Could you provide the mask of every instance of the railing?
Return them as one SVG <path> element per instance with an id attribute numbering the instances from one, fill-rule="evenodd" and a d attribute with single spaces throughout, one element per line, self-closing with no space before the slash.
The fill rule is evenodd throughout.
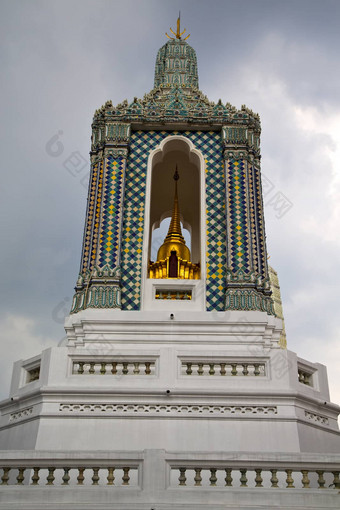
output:
<path id="1" fill-rule="evenodd" d="M 127 487 L 145 489 L 155 488 L 177 490 L 211 490 L 218 488 L 226 490 L 243 489 L 276 489 L 289 490 L 306 489 L 318 491 L 323 490 L 340 490 L 340 455 L 305 454 L 241 453 L 168 453 L 163 450 L 145 450 L 138 452 L 81 452 L 21 451 L 13 452 L 2 451 L 0 457 L 0 487 L 15 486 L 47 486 L 78 486 Z"/>
<path id="2" fill-rule="evenodd" d="M 265 376 L 265 363 L 263 362 L 256 363 L 252 362 L 231 362 L 226 360 L 221 362 L 209 361 L 182 361 L 182 375 L 214 376 Z"/>
<path id="3" fill-rule="evenodd" d="M 1 452 L 0 469 L 0 486 L 80 486 L 84 485 L 89 486 L 139 487 L 141 465 L 143 454 L 119 454 L 116 458 L 101 452 L 72 453 L 58 452 L 24 452 Z"/>
<path id="4" fill-rule="evenodd" d="M 79 467 L 77 468 L 63 467 L 65 468 L 50 467 L 46 468 L 42 467 L 27 468 L 23 467 L 6 467 L 2 468 L 1 485 L 95 485 L 116 485 L 120 486 L 127 485 L 131 485 L 136 486 L 136 476 L 132 484 L 130 475 L 132 469 L 137 470 L 137 468 L 111 466 L 107 468 L 96 467 L 92 468 Z"/>
<path id="5" fill-rule="evenodd" d="M 96 467 L 91 468 L 79 467 L 65 467 L 61 468 L 55 467 L 42 467 L 2 467 L 1 485 L 73 485 L 104 485 L 128 486 L 130 485 L 137 486 L 137 477 L 133 476 L 133 482 L 131 482 L 131 470 L 137 471 L 138 468 L 110 466 L 106 468 Z"/>
<path id="6" fill-rule="evenodd" d="M 311 470 L 307 469 L 295 470 L 293 468 L 281 469 L 264 469 L 260 467 L 251 469 L 244 468 L 218 467 L 197 467 L 195 468 L 180 467 L 171 469 L 179 474 L 177 482 L 172 475 L 171 485 L 181 487 L 185 486 L 196 487 L 227 487 L 241 488 L 245 487 L 256 488 L 262 487 L 267 488 L 286 488 L 290 489 L 301 488 L 305 489 L 316 488 L 322 489 L 329 488 L 340 489 L 340 484 L 339 471 L 328 471 L 325 469 L 317 469 Z"/>
<path id="7" fill-rule="evenodd" d="M 107 361 L 103 360 L 93 361 L 86 361 L 81 360 L 77 361 L 73 361 L 73 368 L 72 373 L 78 375 L 117 375 L 121 376 L 130 375 L 155 375 L 155 361 L 140 361 L 134 360 L 124 361 L 119 360 Z"/>
<path id="8" fill-rule="evenodd" d="M 162 289 L 156 289 L 155 295 L 155 299 L 162 300 L 191 300 L 192 298 L 192 291 L 190 290 Z"/>

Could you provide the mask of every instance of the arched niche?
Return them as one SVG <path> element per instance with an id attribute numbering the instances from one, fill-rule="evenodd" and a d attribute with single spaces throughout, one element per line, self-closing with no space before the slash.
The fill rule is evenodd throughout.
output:
<path id="1" fill-rule="evenodd" d="M 205 168 L 203 156 L 185 136 L 177 135 L 168 137 L 162 141 L 159 147 L 150 153 L 148 165 L 145 210 L 145 225 L 143 247 L 143 261 L 142 306 L 152 298 L 148 295 L 153 293 L 148 274 L 148 265 L 151 255 L 152 231 L 159 227 L 164 218 L 171 217 L 173 206 L 175 185 L 173 177 L 177 165 L 179 175 L 178 188 L 178 195 L 181 221 L 184 228 L 190 232 L 191 240 L 191 262 L 201 265 L 200 283 L 186 280 L 152 280 L 158 287 L 162 285 L 187 288 L 189 284 L 196 289 L 193 293 L 198 299 L 197 285 L 200 287 L 200 300 L 203 304 L 205 293 L 205 246 L 206 242 L 205 225 Z M 190 307 L 195 308 L 193 298 Z"/>

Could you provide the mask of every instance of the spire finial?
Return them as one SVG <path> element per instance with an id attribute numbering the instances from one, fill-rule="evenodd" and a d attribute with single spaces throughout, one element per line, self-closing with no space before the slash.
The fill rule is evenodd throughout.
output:
<path id="1" fill-rule="evenodd" d="M 176 39 L 181 40 L 182 35 L 186 32 L 186 29 L 184 29 L 181 33 L 180 28 L 180 10 L 179 12 L 179 16 L 177 20 L 177 28 L 176 33 L 170 28 L 171 33 L 175 36 L 175 38 L 170 36 L 166 33 L 165 35 L 170 39 L 174 40 Z M 184 38 L 184 41 L 188 39 L 190 36 L 190 34 Z"/>
<path id="2" fill-rule="evenodd" d="M 179 180 L 179 176 L 177 164 L 176 165 L 176 169 L 173 178 L 175 182 L 175 189 L 173 209 L 172 216 L 167 236 L 170 239 L 173 234 L 180 236 L 181 240 L 185 244 L 184 238 L 182 236 L 181 226 L 180 221 L 180 217 L 178 200 L 177 187 L 177 181 Z"/>

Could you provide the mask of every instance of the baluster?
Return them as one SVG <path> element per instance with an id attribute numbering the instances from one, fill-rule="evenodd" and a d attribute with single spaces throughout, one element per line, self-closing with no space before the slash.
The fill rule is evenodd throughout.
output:
<path id="1" fill-rule="evenodd" d="M 226 363 L 221 363 L 220 366 L 220 374 L 221 376 L 225 376 L 226 374 Z"/>
<path id="2" fill-rule="evenodd" d="M 248 368 L 248 364 L 242 364 L 243 367 L 243 371 L 242 372 L 244 376 L 247 376 L 249 373 Z"/>
<path id="3" fill-rule="evenodd" d="M 340 489 L 340 484 L 339 471 L 336 471 L 331 473 L 334 475 L 333 484 L 336 489 Z"/>
<path id="4" fill-rule="evenodd" d="M 105 375 L 106 371 L 106 362 L 101 362 L 101 366 L 100 373 L 101 375 Z"/>
<path id="5" fill-rule="evenodd" d="M 124 467 L 123 470 L 123 478 L 122 476 L 123 485 L 129 485 L 129 481 L 130 479 L 129 474 L 130 468 L 128 467 Z"/>
<path id="6" fill-rule="evenodd" d="M 195 486 L 201 486 L 202 477 L 201 476 L 201 468 L 195 468 L 195 475 L 194 479 L 195 483 Z"/>
<path id="7" fill-rule="evenodd" d="M 187 368 L 186 370 L 186 374 L 188 375 L 192 375 L 192 363 L 186 363 Z"/>
<path id="8" fill-rule="evenodd" d="M 47 482 L 46 485 L 53 485 L 53 483 L 55 479 L 54 472 L 56 468 L 52 467 L 49 467 L 48 470 Z"/>
<path id="9" fill-rule="evenodd" d="M 240 476 L 241 487 L 247 487 L 247 479 L 246 472 L 247 474 L 247 469 L 240 469 L 241 477 Z"/>
<path id="10" fill-rule="evenodd" d="M 117 362 L 113 362 L 111 363 L 112 367 L 111 372 L 113 375 L 117 374 Z"/>
<path id="11" fill-rule="evenodd" d="M 324 476 L 324 471 L 317 470 L 316 472 L 318 475 L 318 484 L 320 489 L 324 489 L 325 481 L 323 474 Z"/>
<path id="12" fill-rule="evenodd" d="M 226 472 L 225 483 L 226 486 L 232 486 L 232 483 L 233 479 L 231 475 L 232 473 L 232 469 L 230 468 L 226 468 L 225 471 Z"/>
<path id="13" fill-rule="evenodd" d="M 262 471 L 262 469 L 255 469 L 256 476 L 255 479 L 256 484 L 255 487 L 263 487 L 263 483 L 262 485 L 263 479 L 261 475 Z"/>
<path id="14" fill-rule="evenodd" d="M 209 371 L 209 375 L 213 375 L 215 374 L 214 363 L 210 363 L 209 366 L 210 367 Z"/>
<path id="15" fill-rule="evenodd" d="M 85 362 L 78 362 L 78 369 L 77 373 L 79 374 L 83 374 L 84 372 L 84 366 Z"/>
<path id="16" fill-rule="evenodd" d="M 26 468 L 22 467 L 19 467 L 18 470 L 18 474 L 16 479 L 17 481 L 17 485 L 22 485 L 24 480 L 24 473 Z"/>
<path id="17" fill-rule="evenodd" d="M 1 485 L 8 485 L 9 475 L 10 469 L 12 468 L 8 467 L 4 467 L 3 470 L 3 474 L 1 478 L 2 482 L 1 481 Z"/>
<path id="18" fill-rule="evenodd" d="M 254 374 L 255 376 L 259 376 L 260 375 L 259 364 L 254 364 Z"/>
<path id="19" fill-rule="evenodd" d="M 270 480 L 271 482 L 271 487 L 276 488 L 278 488 L 278 484 L 277 471 L 276 469 L 271 469 L 272 476 Z"/>
<path id="20" fill-rule="evenodd" d="M 139 364 L 140 366 L 139 362 L 134 362 L 134 368 L 133 373 L 136 375 L 140 373 Z"/>
<path id="21" fill-rule="evenodd" d="M 213 468 L 211 468 L 210 471 L 211 475 L 209 479 L 210 483 L 210 486 L 216 486 L 217 479 L 216 474 L 217 469 Z"/>
<path id="22" fill-rule="evenodd" d="M 79 485 L 83 485 L 84 479 L 85 479 L 84 474 L 85 468 L 83 467 L 78 467 L 78 473 L 79 473 L 77 477 L 77 484 Z"/>
<path id="23" fill-rule="evenodd" d="M 151 373 L 151 362 L 145 362 L 145 373 L 146 375 L 150 375 Z"/>
<path id="24" fill-rule="evenodd" d="M 308 470 L 302 470 L 301 472 L 303 476 L 302 475 L 302 480 L 303 488 L 310 488 L 310 481 L 308 477 Z"/>
<path id="25" fill-rule="evenodd" d="M 237 376 L 237 364 L 231 364 L 232 369 L 231 371 L 231 375 L 233 376 Z"/>
<path id="26" fill-rule="evenodd" d="M 115 476 L 114 475 L 115 468 L 113 467 L 108 467 L 107 485 L 114 485 Z"/>
<path id="27" fill-rule="evenodd" d="M 185 486 L 186 484 L 186 468 L 179 468 L 180 474 L 179 478 L 178 478 L 180 487 L 181 486 Z"/>
<path id="28" fill-rule="evenodd" d="M 39 479 L 40 479 L 39 474 L 40 467 L 34 467 L 33 470 L 33 474 L 31 479 L 32 481 L 31 485 L 38 485 Z"/>
<path id="29" fill-rule="evenodd" d="M 128 364 L 128 362 L 123 362 L 122 365 L 123 365 L 122 374 L 127 375 L 129 371 Z"/>
<path id="30" fill-rule="evenodd" d="M 203 363 L 198 363 L 198 368 L 197 372 L 199 376 L 203 375 L 204 374 Z"/>
<path id="31" fill-rule="evenodd" d="M 285 487 L 290 488 L 295 488 L 294 483 L 294 481 L 292 475 L 292 470 L 289 469 L 285 470 L 285 471 L 287 475 L 286 482 L 287 486 Z"/>
<path id="32" fill-rule="evenodd" d="M 64 470 L 64 474 L 62 478 L 63 482 L 62 485 L 68 485 L 69 483 L 70 478 L 69 473 L 70 469 L 69 467 L 63 468 Z"/>
<path id="33" fill-rule="evenodd" d="M 90 362 L 89 374 L 94 374 L 95 372 L 95 362 Z"/>
<path id="34" fill-rule="evenodd" d="M 91 479 L 92 479 L 92 485 L 98 485 L 99 479 L 99 474 L 98 476 L 99 470 L 101 468 L 96 467 L 92 468 L 93 470 L 93 475 Z"/>

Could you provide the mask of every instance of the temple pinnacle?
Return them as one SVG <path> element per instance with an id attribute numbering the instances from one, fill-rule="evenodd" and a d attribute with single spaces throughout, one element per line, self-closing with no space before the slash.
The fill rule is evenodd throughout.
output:
<path id="1" fill-rule="evenodd" d="M 177 20 L 177 28 L 176 33 L 173 31 L 171 27 L 170 28 L 171 33 L 176 37 L 174 38 L 170 36 L 166 33 L 164 34 L 170 39 L 175 40 L 175 38 L 181 40 L 181 36 L 186 32 L 186 29 L 184 29 L 181 33 L 180 28 L 180 13 L 179 11 L 179 16 Z M 188 39 L 190 36 L 190 34 L 183 39 L 184 41 Z"/>

